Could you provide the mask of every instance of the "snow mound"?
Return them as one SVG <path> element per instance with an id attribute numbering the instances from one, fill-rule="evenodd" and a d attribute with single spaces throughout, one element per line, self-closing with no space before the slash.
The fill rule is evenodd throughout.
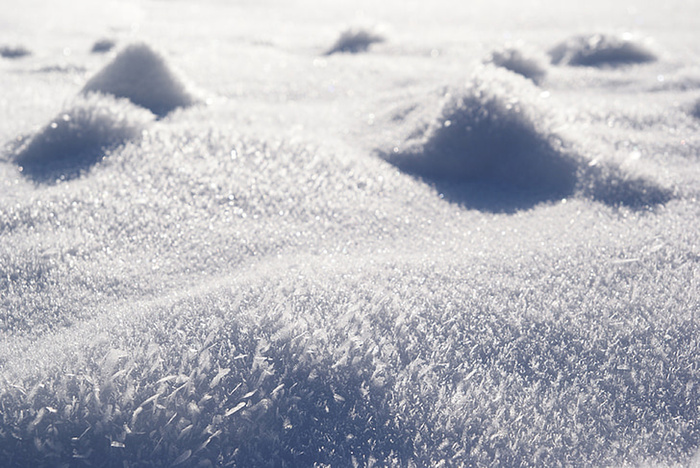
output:
<path id="1" fill-rule="evenodd" d="M 104 53 L 108 52 L 114 48 L 116 43 L 113 39 L 104 38 L 96 41 L 93 45 L 91 49 L 91 53 Z"/>
<path id="2" fill-rule="evenodd" d="M 486 61 L 486 63 L 491 63 L 496 66 L 501 67 L 523 76 L 531 80 L 536 84 L 540 84 L 546 76 L 546 69 L 543 63 L 535 58 L 525 55 L 521 50 L 511 47 L 507 47 L 499 50 L 493 51 Z"/>
<path id="3" fill-rule="evenodd" d="M 527 79 L 500 69 L 488 67 L 463 88 L 450 90 L 446 93 L 435 118 L 427 124 L 418 125 L 401 146 L 388 151 L 379 151 L 380 156 L 398 168 L 431 184 L 447 199 L 482 211 L 509 212 L 529 208 L 544 201 L 555 201 L 572 196 L 580 196 L 613 206 L 624 205 L 635 209 L 664 203 L 671 198 L 671 192 L 647 180 L 628 174 L 617 166 L 590 161 L 581 155 L 581 151 L 549 129 L 551 119 L 540 104 L 537 88 Z"/>
<path id="4" fill-rule="evenodd" d="M 499 69 L 495 69 L 480 75 L 464 88 L 450 91 L 446 95 L 437 116 L 416 141 L 408 141 L 403 151 L 395 149 L 382 156 L 401 170 L 420 177 L 442 183 L 468 182 L 534 193 L 539 200 L 564 197 L 573 192 L 576 184 L 577 162 L 565 152 L 539 126 L 544 117 L 536 112 L 534 102 L 527 102 L 527 90 L 535 87 L 527 79 Z"/>
<path id="5" fill-rule="evenodd" d="M 0 46 L 0 57 L 13 59 L 15 58 L 19 58 L 32 54 L 29 50 L 23 46 L 19 45 L 13 46 L 6 45 L 4 46 Z"/>
<path id="6" fill-rule="evenodd" d="M 70 108 L 60 114 L 19 148 L 14 159 L 15 163 L 21 167 L 25 175 L 38 181 L 49 180 L 56 177 L 65 178 L 74 177 L 103 158 L 106 150 L 140 137 L 147 123 L 154 118 L 152 114 L 131 104 L 126 100 L 97 94 L 78 97 Z"/>
<path id="7" fill-rule="evenodd" d="M 126 98 L 138 105 L 148 109 L 158 116 L 164 116 L 176 108 L 189 106 L 195 103 L 195 99 L 171 70 L 162 56 L 145 44 L 139 43 L 127 46 L 116 56 L 114 60 L 89 80 L 83 89 L 83 93 L 98 92 Z"/>
<path id="8" fill-rule="evenodd" d="M 556 46 L 549 51 L 552 63 L 558 65 L 585 66 L 599 67 L 604 66 L 615 66 L 651 62 L 656 60 L 656 55 L 644 45 L 632 39 L 631 35 L 627 34 L 621 36 L 601 34 L 581 35 L 572 37 Z"/>
<path id="9" fill-rule="evenodd" d="M 340 36 L 332 47 L 325 54 L 330 55 L 337 53 L 357 53 L 367 51 L 372 44 L 384 42 L 386 38 L 381 34 L 368 28 L 356 27 L 342 32 Z"/>

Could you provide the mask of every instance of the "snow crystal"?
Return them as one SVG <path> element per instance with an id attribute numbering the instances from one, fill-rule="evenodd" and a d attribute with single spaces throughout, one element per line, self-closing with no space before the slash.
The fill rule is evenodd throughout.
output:
<path id="1" fill-rule="evenodd" d="M 113 39 L 104 38 L 96 41 L 93 45 L 91 51 L 93 53 L 103 53 L 107 52 L 111 50 L 115 47 L 116 43 Z"/>
<path id="2" fill-rule="evenodd" d="M 511 47 L 493 51 L 486 61 L 487 62 L 506 69 L 530 79 L 537 84 L 541 83 L 546 75 L 546 69 L 543 63 L 538 59 L 526 55 L 521 51 L 516 48 Z"/>
<path id="3" fill-rule="evenodd" d="M 163 57 L 144 43 L 129 45 L 118 54 L 114 60 L 89 80 L 83 89 L 83 93 L 94 92 L 99 92 L 129 99 L 133 103 L 151 110 L 155 114 L 162 117 L 178 107 L 186 107 L 195 103 L 195 99 L 169 67 Z"/>
<path id="4" fill-rule="evenodd" d="M 0 46 L 0 57 L 13 59 L 15 58 L 19 58 L 32 54 L 29 50 L 23 46 L 19 45 L 13 46 L 6 45 L 4 46 Z"/>
<path id="5" fill-rule="evenodd" d="M 384 36 L 367 28 L 351 28 L 342 32 L 335 43 L 326 53 L 326 55 L 331 55 L 335 53 L 357 53 L 367 51 L 372 44 L 384 42 L 385 40 Z"/>
<path id="6" fill-rule="evenodd" d="M 103 157 L 106 149 L 113 147 L 140 136 L 147 122 L 153 119 L 152 114 L 134 106 L 126 100 L 113 98 L 97 94 L 91 94 L 84 97 L 77 97 L 73 105 L 59 115 L 29 139 L 16 153 L 15 163 L 21 166 L 25 175 L 40 181 L 59 176 L 66 178 L 76 175 L 79 171 L 88 168 Z"/>
<path id="7" fill-rule="evenodd" d="M 656 55 L 644 45 L 635 41 L 628 35 L 621 36 L 601 34 L 574 36 L 551 49 L 549 53 L 553 64 L 563 65 L 599 67 L 651 62 L 656 60 Z"/>

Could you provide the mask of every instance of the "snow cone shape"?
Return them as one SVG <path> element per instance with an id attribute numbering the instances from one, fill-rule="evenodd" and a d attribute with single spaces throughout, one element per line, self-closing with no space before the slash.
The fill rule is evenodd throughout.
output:
<path id="1" fill-rule="evenodd" d="M 575 36 L 554 47 L 549 53 L 552 63 L 558 65 L 585 66 L 597 67 L 606 66 L 616 66 L 651 62 L 656 60 L 655 54 L 640 43 L 633 41 L 630 35 L 617 36 L 611 35 L 596 34 L 592 35 Z"/>
<path id="2" fill-rule="evenodd" d="M 380 34 L 364 28 L 350 28 L 342 33 L 333 46 L 326 53 L 326 55 L 331 55 L 335 53 L 357 53 L 367 51 L 372 44 L 384 42 L 385 38 Z"/>
<path id="3" fill-rule="evenodd" d="M 539 192 L 546 198 L 564 196 L 573 191 L 576 183 L 577 164 L 575 160 L 556 148 L 553 140 L 537 127 L 542 118 L 534 114 L 518 97 L 534 85 L 521 77 L 496 69 L 489 76 L 475 80 L 464 89 L 456 90 L 447 95 L 438 114 L 418 141 L 408 142 L 403 152 L 385 154 L 384 158 L 402 170 L 426 179 L 455 182 L 474 182 Z"/>
<path id="4" fill-rule="evenodd" d="M 186 107 L 195 103 L 195 99 L 170 69 L 161 55 L 152 50 L 148 45 L 140 43 L 128 46 L 117 55 L 114 60 L 88 81 L 83 89 L 83 93 L 94 92 L 99 92 L 129 99 L 133 103 L 151 110 L 155 114 L 161 117 L 179 107 Z"/>
<path id="5" fill-rule="evenodd" d="M 106 150 L 140 137 L 143 129 L 155 117 L 149 112 L 135 106 L 125 100 L 97 94 L 92 94 L 85 97 L 78 97 L 73 106 L 60 114 L 31 138 L 26 144 L 17 151 L 15 163 L 23 168 L 25 175 L 40 181 L 56 177 L 68 178 L 75 175 L 102 159 Z"/>

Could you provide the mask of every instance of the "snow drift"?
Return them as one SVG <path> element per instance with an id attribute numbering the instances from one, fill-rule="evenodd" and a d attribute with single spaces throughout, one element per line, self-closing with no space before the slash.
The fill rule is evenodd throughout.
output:
<path id="1" fill-rule="evenodd" d="M 90 79 L 83 89 L 83 93 L 99 92 L 129 99 L 133 103 L 146 108 L 158 116 L 164 116 L 176 108 L 190 106 L 197 101 L 170 68 L 163 57 L 144 43 L 129 45 L 118 54 L 112 62 Z"/>
<path id="2" fill-rule="evenodd" d="M 630 35 L 621 36 L 601 34 L 581 35 L 572 37 L 552 48 L 549 53 L 552 63 L 557 65 L 588 66 L 596 67 L 605 66 L 614 66 L 652 62 L 656 60 L 656 55 L 644 45 L 632 39 Z"/>
<path id="3" fill-rule="evenodd" d="M 26 175 L 38 180 L 59 176 L 70 177 L 91 166 L 102 158 L 107 150 L 140 136 L 148 121 L 153 119 L 153 114 L 134 106 L 126 100 L 95 94 L 83 97 L 78 97 L 70 108 L 60 114 L 34 135 L 16 152 L 15 163 L 20 166 Z"/>
<path id="4" fill-rule="evenodd" d="M 571 196 L 584 196 L 607 204 L 639 207 L 664 203 L 670 198 L 670 192 L 649 181 L 627 174 L 615 166 L 590 162 L 549 128 L 547 114 L 540 105 L 533 85 L 523 78 L 501 70 L 485 68 L 463 88 L 446 92 L 437 114 L 426 128 L 418 127 L 405 143 L 402 150 L 397 147 L 391 151 L 381 151 L 379 155 L 403 171 L 436 185 L 442 194 L 452 200 L 488 211 L 510 211 L 531 206 L 540 202 L 557 200 Z"/>
<path id="5" fill-rule="evenodd" d="M 367 28 L 356 27 L 346 30 L 342 33 L 334 44 L 325 54 L 330 55 L 337 53 L 357 53 L 367 51 L 372 44 L 384 42 L 386 37 L 379 33 Z"/>

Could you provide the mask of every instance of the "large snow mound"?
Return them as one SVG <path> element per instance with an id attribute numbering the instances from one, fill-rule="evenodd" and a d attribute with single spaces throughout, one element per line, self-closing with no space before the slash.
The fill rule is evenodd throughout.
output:
<path id="1" fill-rule="evenodd" d="M 354 27 L 343 31 L 335 43 L 326 53 L 326 55 L 331 55 L 335 53 L 357 53 L 367 51 L 372 44 L 384 42 L 385 38 L 382 34 L 369 28 L 359 27 Z"/>
<path id="2" fill-rule="evenodd" d="M 628 34 L 622 36 L 601 34 L 581 35 L 572 37 L 552 48 L 549 52 L 553 64 L 562 65 L 599 67 L 604 66 L 617 66 L 621 65 L 652 62 L 656 60 L 656 55 L 645 45 L 635 40 Z"/>
<path id="3" fill-rule="evenodd" d="M 526 79 L 503 70 L 488 67 L 483 69 L 463 88 L 449 90 L 444 96 L 437 115 L 425 126 L 420 125 L 408 138 L 402 148 L 395 147 L 388 151 L 380 151 L 380 156 L 400 169 L 435 185 L 448 199 L 487 211 L 510 211 L 529 207 L 540 202 L 558 200 L 572 196 L 582 196 L 610 205 L 622 205 L 638 208 L 665 203 L 672 193 L 650 181 L 629 174 L 611 163 L 604 164 L 587 158 L 550 128 L 552 119 L 540 103 L 540 94 L 535 86 Z"/>
<path id="4" fill-rule="evenodd" d="M 107 150 L 140 136 L 146 125 L 154 116 L 149 112 L 135 106 L 125 100 L 97 94 L 77 97 L 71 107 L 61 113 L 29 139 L 16 152 L 15 161 L 27 176 L 40 180 L 57 176 L 70 177 L 91 166 L 102 158 Z"/>
<path id="5" fill-rule="evenodd" d="M 530 79 L 537 84 L 541 83 L 545 77 L 547 72 L 543 62 L 532 56 L 528 55 L 519 49 L 514 47 L 507 47 L 493 51 L 486 60 L 486 62 L 506 69 Z"/>
<path id="6" fill-rule="evenodd" d="M 189 106 L 197 102 L 193 96 L 170 68 L 163 57 L 146 44 L 138 43 L 127 46 L 116 56 L 114 60 L 89 80 L 83 89 L 83 93 L 94 92 L 99 92 L 129 99 L 133 103 L 148 109 L 158 116 L 164 116 L 176 108 Z"/>
<path id="7" fill-rule="evenodd" d="M 469 182 L 506 187 L 535 194 L 541 199 L 552 199 L 565 197 L 574 191 L 576 183 L 577 161 L 557 144 L 540 126 L 543 116 L 537 112 L 533 98 L 528 96 L 532 83 L 523 78 L 503 70 L 493 69 L 477 77 L 461 89 L 453 89 L 445 94 L 440 110 L 424 132 L 419 131 L 419 139 L 407 141 L 404 148 L 383 153 L 383 157 L 403 171 L 431 180 L 446 182 Z"/>

